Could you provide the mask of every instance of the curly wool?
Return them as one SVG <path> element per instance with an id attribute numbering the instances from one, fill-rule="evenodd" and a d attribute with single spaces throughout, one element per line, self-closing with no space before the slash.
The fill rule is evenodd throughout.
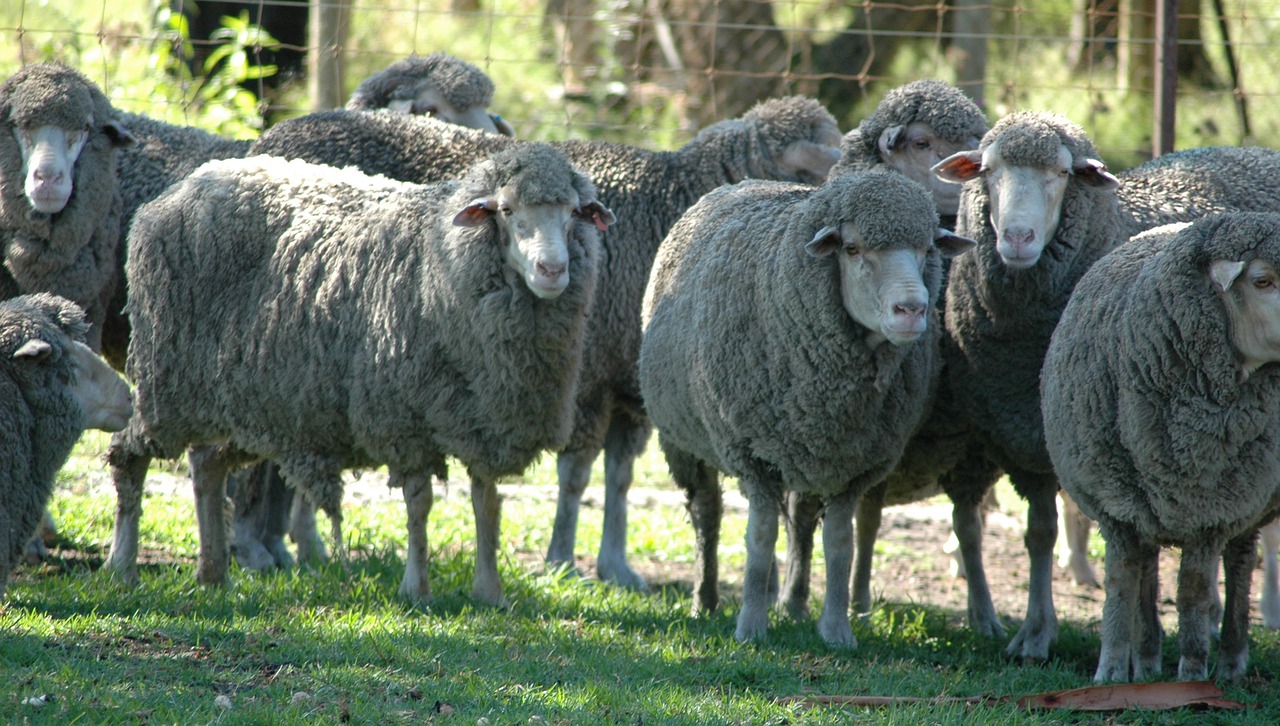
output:
<path id="1" fill-rule="evenodd" d="M 965 184 L 956 232 L 977 242 L 975 250 L 952 261 L 947 284 L 945 320 L 955 351 L 947 356 L 947 384 L 955 393 L 958 405 L 988 439 L 988 453 L 1003 467 L 1046 473 L 1053 471 L 1045 447 L 1039 396 L 1039 375 L 1051 334 L 1077 282 L 1094 262 L 1123 241 L 1118 203 L 1114 191 L 1087 185 L 1073 176 L 1067 183 L 1059 225 L 1034 268 L 1015 270 L 1003 264 L 996 249 L 996 234 L 990 223 L 990 199 L 981 177 Z M 985 150 L 998 140 L 1002 156 L 1012 165 L 1057 166 L 1059 146 L 1065 146 L 1076 160 L 1097 157 L 1092 143 L 1080 127 L 1054 114 L 1018 112 L 999 121 L 983 139 L 979 148 Z"/>
<path id="2" fill-rule="evenodd" d="M 84 429 L 85 414 L 69 388 L 74 375 L 74 356 L 67 352 L 72 341 L 83 343 L 89 326 L 80 308 L 68 300 L 48 294 L 33 294 L 0 301 L 0 597 L 4 592 L 9 573 L 38 523 L 52 490 L 55 475 L 66 461 Z M 32 338 L 47 342 L 55 352 L 38 362 L 14 359 L 14 353 Z"/>
<path id="3" fill-rule="evenodd" d="M 935 314 L 927 333 L 912 344 L 866 346 L 867 330 L 852 320 L 842 303 L 835 261 L 808 256 L 804 247 L 821 228 L 851 221 L 861 229 L 860 239 L 886 247 L 931 244 L 938 224 L 931 197 L 919 184 L 888 171 L 845 175 L 817 188 L 752 180 L 705 195 L 674 227 L 659 252 L 645 302 L 640 377 L 647 409 L 661 431 L 662 441 L 746 482 L 779 482 L 787 489 L 824 497 L 863 489 L 883 479 L 898 461 L 907 440 L 920 421 L 936 375 L 936 348 L 940 333 Z M 940 283 L 940 256 L 931 253 L 925 273 L 926 286 L 935 301 Z"/>
<path id="4" fill-rule="evenodd" d="M 648 436 L 647 423 L 634 370 L 640 344 L 640 308 L 652 261 L 664 236 L 684 212 L 704 194 L 720 186 L 752 178 L 819 183 L 820 179 L 796 176 L 781 166 L 782 151 L 795 141 L 834 143 L 840 136 L 834 119 L 818 102 L 801 96 L 764 101 L 740 118 L 717 123 L 702 130 L 692 141 L 676 151 L 658 152 L 615 143 L 571 140 L 552 144 L 596 182 L 601 202 L 621 215 L 621 222 L 602 234 L 605 264 L 599 273 L 601 294 L 591 311 L 574 434 L 568 449 L 600 448 L 612 417 L 625 415 L 631 423 L 627 444 L 633 454 L 642 451 Z M 459 172 L 466 164 L 491 152 L 526 143 L 418 117 L 373 112 L 361 121 L 348 111 L 332 111 L 286 121 L 267 130 L 252 151 L 336 166 L 356 166 L 367 173 L 416 182 L 434 181 Z"/>
<path id="5" fill-rule="evenodd" d="M 346 109 L 367 111 L 385 108 L 393 101 L 414 98 L 422 86 L 430 86 L 455 108 L 486 108 L 491 104 L 495 88 L 493 82 L 480 68 L 457 57 L 441 52 L 435 52 L 425 56 L 412 56 L 395 62 L 361 82 L 345 105 Z"/>
<path id="6" fill-rule="evenodd" d="M 121 236 L 122 204 L 117 182 L 116 140 L 103 126 L 119 117 L 99 88 L 76 70 L 57 63 L 41 63 L 23 67 L 0 85 L 0 172 L 0 245 L 3 249 L 4 268 L 0 273 L 0 295 L 8 296 L 45 291 L 70 299 L 84 308 L 95 327 L 93 345 L 107 314 L 107 305 L 117 285 L 117 245 Z M 23 162 L 14 129 L 47 125 L 68 129 L 88 128 L 91 133 L 76 162 L 73 193 L 65 209 L 53 215 L 35 212 L 25 196 Z"/>
<path id="7" fill-rule="evenodd" d="M 905 126 L 915 122 L 927 123 L 941 138 L 959 144 L 972 137 L 981 138 L 988 129 L 988 123 L 980 108 L 960 90 L 942 80 L 924 79 L 905 84 L 888 91 L 872 114 L 864 118 L 856 129 L 845 135 L 841 147 L 841 161 L 832 171 L 832 176 L 853 169 L 866 169 L 882 163 L 878 146 L 880 135 L 890 126 Z"/>
<path id="8" fill-rule="evenodd" d="M 1082 279 L 1054 337 L 1045 366 L 1044 396 L 1050 452 L 1062 483 L 1086 514 L 1102 522 L 1120 522 L 1159 544 L 1177 546 L 1210 538 L 1225 541 L 1260 525 L 1280 509 L 1280 365 L 1264 365 L 1241 382 L 1240 363 L 1232 346 L 1228 316 L 1206 273 L 1214 260 L 1266 260 L 1280 270 L 1280 216 L 1257 214 L 1212 215 L 1177 232 L 1161 230 L 1135 239 L 1104 258 Z"/>
<path id="9" fill-rule="evenodd" d="M 599 233 L 588 221 L 576 221 L 569 234 L 571 285 L 556 300 L 539 300 L 508 266 L 493 223 L 473 228 L 452 225 L 457 210 L 513 181 L 533 200 L 572 204 L 595 194 L 590 182 L 546 146 L 525 146 L 468 170 L 461 180 L 421 186 L 306 163 L 263 157 L 211 163 L 143 209 L 130 239 L 131 310 L 137 322 L 127 370 L 138 383 L 136 413 L 117 450 L 174 455 L 189 444 L 227 440 L 250 454 L 278 461 L 284 474 L 328 510 L 341 500 L 340 469 L 380 462 L 402 472 L 442 473 L 445 454 L 455 456 L 479 477 L 518 474 L 544 449 L 562 446 L 569 432 L 572 396 L 580 363 L 585 313 L 595 291 Z"/>

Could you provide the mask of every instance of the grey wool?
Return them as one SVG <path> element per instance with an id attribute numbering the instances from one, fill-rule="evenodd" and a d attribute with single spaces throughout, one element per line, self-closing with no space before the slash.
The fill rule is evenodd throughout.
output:
<path id="1" fill-rule="evenodd" d="M 0 594 L 2 598 L 10 572 L 38 524 L 53 487 L 55 475 L 65 463 L 85 427 L 86 415 L 70 386 L 76 374 L 75 357 L 69 349 L 73 340 L 83 343 L 89 326 L 80 307 L 62 298 L 42 293 L 0 301 Z M 33 340 L 49 347 L 37 355 L 27 355 Z"/>
<path id="2" fill-rule="evenodd" d="M 625 221 L 601 235 L 605 261 L 600 274 L 600 294 L 591 312 L 573 436 L 558 461 L 561 479 L 560 504 L 548 560 L 573 564 L 578 504 L 588 481 L 592 462 L 604 447 L 606 459 L 606 523 L 598 569 L 603 579 L 642 589 L 646 584 L 625 562 L 625 494 L 630 485 L 633 459 L 642 452 L 650 431 L 636 379 L 635 366 L 640 344 L 640 308 L 652 261 L 664 236 L 681 215 L 703 195 L 722 185 L 754 178 L 811 183 L 820 183 L 838 156 L 839 131 L 830 113 L 812 98 L 792 97 L 764 101 L 739 118 L 720 122 L 701 130 L 693 140 L 675 151 L 654 151 L 608 142 L 570 141 L 552 144 L 597 183 L 601 201 Z M 253 151 L 341 166 L 354 165 L 366 172 L 425 183 L 455 174 L 474 159 L 524 142 L 417 118 L 377 112 L 357 121 L 350 111 L 333 111 L 286 121 L 266 131 Z"/>
<path id="3" fill-rule="evenodd" d="M 848 619 L 848 579 L 852 550 L 851 531 L 840 537 L 831 532 L 851 528 L 852 507 L 864 490 L 881 482 L 898 462 L 906 442 L 920 423 L 937 380 L 937 346 L 941 331 L 934 306 L 940 286 L 941 258 L 934 246 L 938 218 L 926 189 L 894 172 L 882 170 L 842 175 L 817 188 L 778 182 L 748 181 L 708 193 L 679 220 L 660 247 L 645 297 L 639 371 L 641 390 L 674 478 L 689 493 L 701 557 L 714 558 L 718 511 L 700 512 L 709 488 L 717 500 L 716 471 L 738 478 L 752 508 L 750 520 L 776 532 L 779 510 L 788 491 L 826 501 L 827 601 L 818 629 L 827 641 L 853 645 Z M 920 255 L 912 273 L 926 298 L 926 329 L 909 343 L 892 344 L 852 318 L 838 256 L 858 254 L 872 256 L 901 250 Z M 760 636 L 767 621 L 764 588 L 773 559 L 771 542 L 765 564 L 755 559 L 754 534 L 749 533 L 743 608 L 735 635 L 741 640 Z M 833 257 L 815 257 L 807 247 L 833 229 L 840 230 L 845 241 Z M 705 573 L 715 579 L 714 564 Z"/>
<path id="4" fill-rule="evenodd" d="M 99 349 L 103 323 L 118 280 L 117 246 L 122 226 L 122 200 L 116 183 L 117 149 L 130 143 L 133 138 L 119 122 L 119 116 L 99 88 L 79 72 L 65 65 L 50 62 L 27 65 L 0 84 L 0 237 L 4 266 L 0 273 L 0 299 L 24 293 L 50 292 L 76 302 L 87 312 L 90 323 L 89 341 L 92 348 Z M 73 191 L 64 208 L 53 214 L 35 211 L 24 192 L 25 167 L 17 136 L 46 125 L 73 132 L 87 130 L 88 138 L 72 168 Z"/>
<path id="5" fill-rule="evenodd" d="M 478 107 L 485 108 L 491 105 L 495 88 L 491 79 L 478 67 L 457 57 L 441 52 L 434 52 L 424 56 L 412 56 L 392 63 L 382 70 L 364 79 L 353 92 L 346 105 L 346 109 L 368 111 L 386 108 L 394 101 L 413 101 L 422 85 L 428 85 L 439 93 L 448 102 L 456 108 Z"/>
<path id="6" fill-rule="evenodd" d="M 229 466 L 260 457 L 277 461 L 285 477 L 331 515 L 338 547 L 342 469 L 386 463 L 410 506 L 410 558 L 401 592 L 420 600 L 430 595 L 425 576 L 425 517 L 430 508 L 430 478 L 444 475 L 446 455 L 458 458 L 472 475 L 478 518 L 497 528 L 495 477 L 520 473 L 542 450 L 563 447 L 569 436 L 586 316 L 596 285 L 600 227 L 613 219 L 596 201 L 593 184 L 549 146 L 527 144 L 479 161 L 453 181 L 421 186 L 308 163 L 261 156 L 208 164 L 141 210 L 129 238 L 130 313 L 135 324 L 127 369 L 137 384 L 137 413 L 109 452 L 121 499 L 137 497 L 138 463 L 153 455 L 173 456 L 192 444 L 219 444 L 217 452 L 202 451 L 192 471 L 199 493 L 209 473 L 209 517 L 221 518 L 221 472 Z M 552 207 L 566 216 L 547 225 L 567 246 L 567 285 L 557 298 L 538 297 L 512 265 L 513 235 L 528 237 L 520 210 Z M 226 572 L 225 532 L 201 521 L 201 582 L 221 582 Z M 481 588 L 483 561 L 477 564 L 478 598 L 499 600 L 496 564 L 490 560 Z M 132 568 L 128 530 L 116 527 L 121 572 Z M 497 531 L 482 532 L 477 556 L 493 556 Z M 423 529 L 413 531 L 415 511 Z"/>
<path id="7" fill-rule="evenodd" d="M 1226 571 L 1226 603 L 1217 675 L 1228 680 L 1242 676 L 1247 666 L 1249 601 L 1257 528 L 1280 511 L 1280 357 L 1274 352 L 1257 367 L 1249 366 L 1240 342 L 1252 313 L 1261 319 L 1268 349 L 1274 347 L 1280 261 L 1280 215 L 1251 213 L 1212 214 L 1190 225 L 1161 228 L 1137 237 L 1101 260 L 1083 277 L 1053 336 L 1043 370 L 1043 406 L 1048 450 L 1063 487 L 1087 514 L 1098 521 L 1107 543 L 1106 599 L 1102 623 L 1102 650 L 1096 676 L 1099 681 L 1149 678 L 1160 673 L 1160 628 L 1156 613 L 1156 559 L 1160 546 L 1182 547 L 1177 599 L 1180 649 L 1179 679 L 1205 679 L 1218 558 Z"/>

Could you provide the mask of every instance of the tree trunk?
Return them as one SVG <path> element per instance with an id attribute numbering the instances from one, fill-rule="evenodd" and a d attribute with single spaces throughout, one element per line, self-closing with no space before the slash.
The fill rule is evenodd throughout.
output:
<path id="1" fill-rule="evenodd" d="M 310 0 L 311 11 L 309 27 L 308 76 L 309 91 L 313 112 L 342 107 L 345 102 L 345 59 L 342 51 L 347 42 L 350 6 L 343 0 Z"/>

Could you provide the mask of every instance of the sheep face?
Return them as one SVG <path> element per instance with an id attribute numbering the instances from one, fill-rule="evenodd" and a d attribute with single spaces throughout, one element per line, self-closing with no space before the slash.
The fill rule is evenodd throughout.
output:
<path id="1" fill-rule="evenodd" d="M 413 90 L 413 94 L 391 99 L 386 108 L 399 113 L 432 117 L 448 123 L 472 128 L 491 133 L 514 136 L 514 130 L 504 122 L 501 128 L 483 106 L 457 107 L 434 88 L 425 85 Z"/>
<path id="2" fill-rule="evenodd" d="M 940 136 L 929 123 L 917 121 L 904 125 L 888 126 L 880 135 L 877 145 L 881 161 L 910 178 L 920 183 L 932 192 L 939 215 L 952 216 L 957 214 L 962 184 L 940 177 L 933 173 L 933 167 L 945 159 L 959 152 L 977 150 L 981 138 L 971 134 L 960 142 L 951 141 Z"/>
<path id="3" fill-rule="evenodd" d="M 76 375 L 71 391 L 85 413 L 85 427 L 111 432 L 123 430 L 132 414 L 132 396 L 128 385 L 120 375 L 86 345 L 73 341 L 69 351 L 74 363 Z"/>
<path id="4" fill-rule="evenodd" d="M 62 211 L 69 201 L 73 190 L 73 181 L 75 164 L 89 137 L 89 123 L 82 128 L 68 129 L 52 125 L 33 127 L 14 127 L 14 132 L 21 154 L 25 179 L 24 191 L 31 206 L 37 212 L 52 214 Z"/>
<path id="5" fill-rule="evenodd" d="M 1280 362 L 1280 274 L 1270 261 L 1255 259 L 1247 262 L 1240 260 L 1216 260 L 1210 266 L 1209 277 L 1223 301 L 1230 327 L 1232 343 L 1242 360 L 1242 379 L 1266 363 Z"/>

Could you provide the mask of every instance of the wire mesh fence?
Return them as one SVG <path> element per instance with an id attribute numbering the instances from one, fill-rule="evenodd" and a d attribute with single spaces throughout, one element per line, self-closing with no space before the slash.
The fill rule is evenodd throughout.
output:
<path id="1" fill-rule="evenodd" d="M 992 119 L 1021 107 L 1056 110 L 1086 127 L 1111 165 L 1123 169 L 1150 156 L 1155 100 L 1156 13 L 1162 0 L 902 0 L 895 2 L 804 0 L 363 0 L 319 2 L 339 24 L 317 41 L 307 29 L 312 9 L 307 0 L 246 0 L 238 3 L 180 0 L 9 0 L 0 14 L 0 72 L 8 73 L 25 63 L 54 58 L 76 65 L 101 84 L 118 106 L 209 126 L 233 96 L 199 95 L 211 29 L 235 39 L 236 25 L 221 21 L 245 11 L 281 43 L 270 50 L 241 35 L 249 65 L 278 65 L 272 76 L 244 79 L 254 113 L 273 121 L 323 106 L 339 104 L 363 77 L 409 54 L 444 51 L 472 61 L 492 76 L 498 89 L 493 106 L 527 138 L 602 137 L 661 149 L 680 144 L 709 122 L 738 115 L 762 98 L 794 92 L 817 96 L 847 128 L 853 128 L 889 88 L 919 77 L 939 77 L 954 82 L 983 104 Z M 1177 146 L 1269 143 L 1280 127 L 1280 3 L 1257 0 L 1182 0 L 1177 11 Z M 309 89 L 304 58 L 311 48 L 326 48 L 337 62 Z M 172 69 L 184 55 L 196 59 L 188 78 Z M 173 11 L 185 12 L 189 25 L 180 30 Z"/>

